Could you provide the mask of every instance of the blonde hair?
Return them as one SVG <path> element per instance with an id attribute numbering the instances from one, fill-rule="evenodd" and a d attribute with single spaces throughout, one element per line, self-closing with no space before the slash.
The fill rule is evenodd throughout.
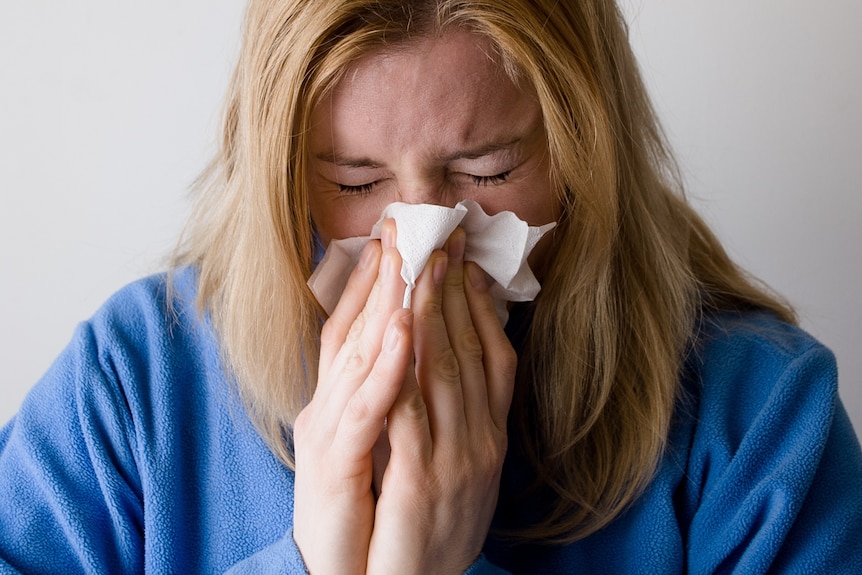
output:
<path id="1" fill-rule="evenodd" d="M 198 198 L 176 265 L 193 265 L 199 272 L 198 304 L 212 316 L 229 367 L 253 419 L 277 456 L 292 466 L 290 424 L 314 392 L 322 312 L 305 283 L 311 271 L 313 246 L 306 185 L 306 153 L 311 111 L 353 61 L 373 50 L 402 46 L 411 39 L 457 27 L 486 37 L 509 75 L 534 87 L 544 116 L 554 185 L 563 208 L 555 257 L 549 267 L 519 368 L 519 394 L 513 407 L 522 425 L 523 441 L 542 484 L 557 493 L 556 504 L 540 524 L 525 527 L 518 535 L 545 541 L 572 541 L 604 527 L 640 494 L 651 479 L 664 447 L 679 391 L 684 351 L 693 345 L 697 317 L 712 310 L 767 308 L 792 321 L 792 310 L 749 279 L 730 260 L 702 220 L 688 207 L 629 45 L 624 21 L 613 0 L 481 0 L 250 0 L 242 51 L 230 85 L 220 152 L 198 184 Z"/>

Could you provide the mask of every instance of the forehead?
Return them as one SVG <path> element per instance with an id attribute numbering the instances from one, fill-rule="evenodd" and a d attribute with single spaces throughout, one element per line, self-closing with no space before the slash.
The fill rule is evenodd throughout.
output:
<path id="1" fill-rule="evenodd" d="M 312 143 L 342 144 L 364 136 L 382 135 L 398 146 L 400 137 L 442 139 L 453 145 L 473 143 L 491 137 L 505 137 L 506 132 L 517 133 L 522 127 L 535 121 L 539 109 L 531 87 L 524 89 L 523 82 L 516 84 L 505 71 L 488 40 L 476 34 L 453 30 L 438 37 L 425 37 L 396 47 L 369 53 L 350 66 L 333 89 L 314 109 Z"/>

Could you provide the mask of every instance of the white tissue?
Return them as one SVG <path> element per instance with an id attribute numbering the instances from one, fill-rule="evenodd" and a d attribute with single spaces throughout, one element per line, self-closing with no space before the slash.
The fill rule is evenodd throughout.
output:
<path id="1" fill-rule="evenodd" d="M 323 258 L 308 281 L 309 286 L 327 313 L 332 313 L 346 285 L 349 275 L 358 262 L 363 247 L 372 239 L 380 238 L 382 223 L 385 218 L 395 219 L 397 232 L 396 246 L 402 258 L 401 276 L 407 285 L 403 305 L 410 308 L 412 291 L 432 252 L 443 247 L 450 234 L 460 225 L 466 233 L 465 261 L 474 261 L 494 280 L 490 288 L 501 322 L 506 323 L 506 301 L 531 301 L 538 293 L 541 287 L 527 264 L 527 257 L 542 236 L 555 226 L 554 222 L 538 227 L 530 226 L 508 210 L 489 217 L 475 201 L 464 200 L 452 208 L 426 204 L 393 203 L 386 207 L 368 237 L 358 237 L 331 241 Z"/>

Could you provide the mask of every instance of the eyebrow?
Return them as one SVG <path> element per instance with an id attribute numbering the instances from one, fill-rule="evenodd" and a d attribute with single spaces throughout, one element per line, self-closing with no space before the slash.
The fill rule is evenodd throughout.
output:
<path id="1" fill-rule="evenodd" d="M 333 153 L 321 153 L 314 156 L 319 160 L 328 163 L 334 164 L 338 166 L 356 168 L 378 168 L 382 167 L 379 163 L 367 158 L 349 158 L 341 156 L 337 156 Z"/>
<path id="2" fill-rule="evenodd" d="M 445 163 L 463 159 L 470 160 L 484 157 L 500 151 L 507 151 L 517 146 L 523 139 L 519 137 L 510 141 L 484 144 L 472 149 L 462 150 L 444 156 L 440 156 L 439 160 Z M 382 168 L 381 164 L 369 158 L 363 157 L 358 157 L 354 158 L 338 155 L 333 152 L 323 152 L 315 155 L 318 160 L 343 167 L 358 168 Z"/>
<path id="3" fill-rule="evenodd" d="M 517 146 L 523 140 L 520 137 L 510 141 L 490 143 L 482 145 L 473 149 L 460 151 L 454 153 L 440 158 L 442 160 L 447 163 L 452 161 L 464 159 L 469 160 L 476 159 L 487 156 L 500 151 L 507 151 Z"/>

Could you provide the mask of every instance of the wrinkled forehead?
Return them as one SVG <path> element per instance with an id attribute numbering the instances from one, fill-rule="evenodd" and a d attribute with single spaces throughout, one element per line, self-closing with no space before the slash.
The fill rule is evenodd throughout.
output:
<path id="1" fill-rule="evenodd" d="M 491 71 L 495 76 L 503 74 L 515 85 L 521 84 L 525 77 L 519 65 L 506 52 L 494 37 L 480 31 L 477 23 L 448 24 L 441 28 L 431 27 L 412 29 L 409 33 L 399 32 L 381 34 L 371 27 L 366 33 L 359 33 L 346 37 L 331 46 L 318 69 L 324 71 L 323 81 L 312 93 L 311 105 L 318 102 L 335 88 L 342 89 L 376 67 L 392 68 L 410 57 L 417 63 L 417 75 L 430 79 L 429 64 L 433 65 L 436 59 L 450 66 L 470 65 L 474 72 Z M 309 70 L 312 75 L 317 75 L 317 71 Z M 454 37 L 460 42 L 449 42 Z M 424 55 L 424 60 L 415 56 Z M 484 65 L 481 69 L 476 64 Z"/>
<path id="2" fill-rule="evenodd" d="M 445 122 L 447 129 L 457 131 L 451 136 L 469 141 L 476 126 L 514 122 L 526 115 L 533 116 L 538 107 L 533 89 L 524 90 L 524 82 L 515 82 L 500 61 L 488 40 L 481 35 L 464 31 L 456 31 L 437 36 L 428 36 L 399 45 L 370 51 L 349 65 L 334 86 L 313 109 L 312 125 L 338 131 L 339 126 L 349 126 L 351 130 L 395 129 L 419 132 L 440 130 L 440 122 Z"/>

